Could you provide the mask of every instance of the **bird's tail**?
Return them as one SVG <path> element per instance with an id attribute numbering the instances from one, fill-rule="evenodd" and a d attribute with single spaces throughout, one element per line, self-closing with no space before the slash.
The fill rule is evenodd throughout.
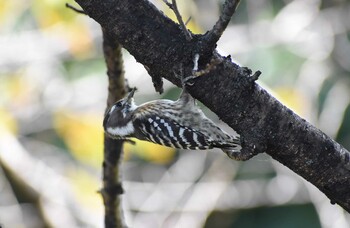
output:
<path id="1" fill-rule="evenodd" d="M 235 147 L 229 147 L 221 148 L 222 151 L 226 153 L 229 158 L 236 160 L 242 160 L 240 159 L 239 159 L 241 152 L 241 147 L 242 146 L 238 145 Z"/>
<path id="2" fill-rule="evenodd" d="M 234 137 L 236 138 L 230 138 L 230 140 L 223 142 L 216 142 L 218 143 L 214 146 L 219 148 L 228 155 L 231 159 L 238 160 L 239 160 L 239 155 L 242 148 L 240 142 L 240 138 L 238 137 Z"/>

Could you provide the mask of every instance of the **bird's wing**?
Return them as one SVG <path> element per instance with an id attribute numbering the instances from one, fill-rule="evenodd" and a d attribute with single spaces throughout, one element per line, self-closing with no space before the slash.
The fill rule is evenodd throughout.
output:
<path id="1" fill-rule="evenodd" d="M 139 125 L 140 132 L 139 139 L 143 137 L 150 141 L 160 144 L 177 148 L 194 149 L 206 149 L 214 147 L 230 147 L 239 144 L 239 139 L 229 135 L 223 131 L 204 115 L 200 108 L 191 102 L 183 103 L 181 99 L 177 101 L 163 100 L 158 100 L 146 103 L 135 110 L 134 123 Z"/>
<path id="2" fill-rule="evenodd" d="M 133 122 L 139 127 L 135 128 L 140 130 L 135 134 L 137 138 L 143 139 L 159 144 L 175 148 L 190 149 L 207 149 L 212 148 L 211 141 L 204 134 L 189 127 L 183 126 L 169 118 L 165 117 L 153 116 L 149 115 L 147 116 L 143 116 L 144 119 L 138 119 Z"/>

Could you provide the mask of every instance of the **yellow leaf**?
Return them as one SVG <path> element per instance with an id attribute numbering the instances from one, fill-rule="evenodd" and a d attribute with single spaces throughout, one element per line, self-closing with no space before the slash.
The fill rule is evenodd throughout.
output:
<path id="1" fill-rule="evenodd" d="M 66 31 L 66 38 L 69 44 L 69 47 L 72 55 L 76 57 L 86 57 L 93 49 L 93 40 L 90 32 L 88 28 L 85 24 L 80 23 L 78 19 L 68 26 L 67 27 L 65 33 Z"/>
<path id="2" fill-rule="evenodd" d="M 32 3 L 31 7 L 33 14 L 33 15 L 36 19 L 40 28 L 42 29 L 61 23 L 70 23 L 72 19 L 80 15 L 65 7 L 65 3 L 59 0 L 33 0 Z"/>
<path id="3" fill-rule="evenodd" d="M 102 117 L 97 115 L 91 114 L 76 113 L 67 111 L 61 111 L 54 114 L 54 126 L 59 135 L 61 136 L 72 154 L 76 159 L 82 162 L 96 167 L 100 167 L 102 163 L 103 157 L 103 138 Z"/>
<path id="4" fill-rule="evenodd" d="M 85 208 L 89 208 L 90 210 L 99 211 L 103 210 L 101 195 L 97 193 L 100 188 L 100 182 L 93 176 L 87 172 L 81 169 L 69 169 L 67 172 L 68 180 L 69 180 L 76 198 L 84 207 Z"/>
<path id="5" fill-rule="evenodd" d="M 53 37 L 64 40 L 68 43 L 71 53 L 76 57 L 85 56 L 90 53 L 93 46 L 93 42 L 91 34 L 87 25 L 79 14 L 66 7 L 62 1 L 58 0 L 34 0 L 32 7 L 33 13 L 39 27 L 44 34 L 48 36 Z"/>
<path id="6" fill-rule="evenodd" d="M 11 113 L 4 109 L 0 108 L 0 134 L 2 131 L 1 129 L 5 129 L 8 131 L 9 131 L 14 134 L 17 134 L 17 123 L 15 119 L 12 115 Z"/>
<path id="7" fill-rule="evenodd" d="M 10 1 L 3 0 L 0 4 L 0 25 L 5 24 L 6 24 L 7 21 L 11 21 L 12 18 L 18 16 L 19 11 L 23 10 L 23 6 L 21 5 L 19 1 L 15 1 L 15 0 Z"/>
<path id="8" fill-rule="evenodd" d="M 0 102 L 9 104 L 12 106 L 23 106 L 31 102 L 32 96 L 31 92 L 32 93 L 31 89 L 32 85 L 19 73 L 15 73 L 15 74 L 6 75 L 6 77 L 0 77 L 0 92 L 1 90 Z"/>

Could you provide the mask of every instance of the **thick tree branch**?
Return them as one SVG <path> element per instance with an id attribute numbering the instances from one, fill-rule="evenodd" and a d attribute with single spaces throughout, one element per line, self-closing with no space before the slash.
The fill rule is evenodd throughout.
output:
<path id="1" fill-rule="evenodd" d="M 246 159 L 258 153 L 265 152 L 313 184 L 328 196 L 332 202 L 337 203 L 350 212 L 350 183 L 349 152 L 322 132 L 305 121 L 279 102 L 258 85 L 254 81 L 259 74 L 251 75 L 250 71 L 231 62 L 230 58 L 223 57 L 215 53 L 209 52 L 205 55 L 200 55 L 199 71 L 214 58 L 222 62 L 209 72 L 195 80 L 195 84 L 188 90 L 192 96 L 199 100 L 214 112 L 225 122 L 241 135 L 243 147 L 242 152 L 242 159 Z M 198 53 L 198 44 L 203 39 L 203 35 L 194 35 L 192 41 L 188 42 L 179 27 L 146 0 L 76 0 L 88 15 L 97 21 L 105 29 L 109 32 L 112 38 L 119 41 L 138 61 L 144 65 L 152 77 L 163 77 L 177 85 L 181 85 L 180 80 L 173 75 L 173 68 L 182 64 L 186 73 L 191 74 L 193 57 Z"/>
<path id="2" fill-rule="evenodd" d="M 104 150 L 103 173 L 103 187 L 101 191 L 105 207 L 105 227 L 109 228 L 120 227 L 126 227 L 123 216 L 120 196 L 123 192 L 121 180 L 120 168 L 120 164 L 123 151 L 123 141 L 111 139 L 105 133 L 104 140 Z M 122 58 L 121 46 L 116 39 L 114 39 L 108 35 L 108 32 L 103 29 L 103 49 L 107 67 L 107 72 L 109 81 L 107 107 L 106 112 L 111 105 L 123 97 L 126 93 L 124 79 L 123 61 Z"/>

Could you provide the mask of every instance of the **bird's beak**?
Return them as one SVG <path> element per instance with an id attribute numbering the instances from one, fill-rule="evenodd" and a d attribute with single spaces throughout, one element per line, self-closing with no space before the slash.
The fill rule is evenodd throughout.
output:
<path id="1" fill-rule="evenodd" d="M 127 96 L 126 99 L 126 103 L 129 103 L 130 104 L 136 90 L 136 88 L 135 86 Z"/>

